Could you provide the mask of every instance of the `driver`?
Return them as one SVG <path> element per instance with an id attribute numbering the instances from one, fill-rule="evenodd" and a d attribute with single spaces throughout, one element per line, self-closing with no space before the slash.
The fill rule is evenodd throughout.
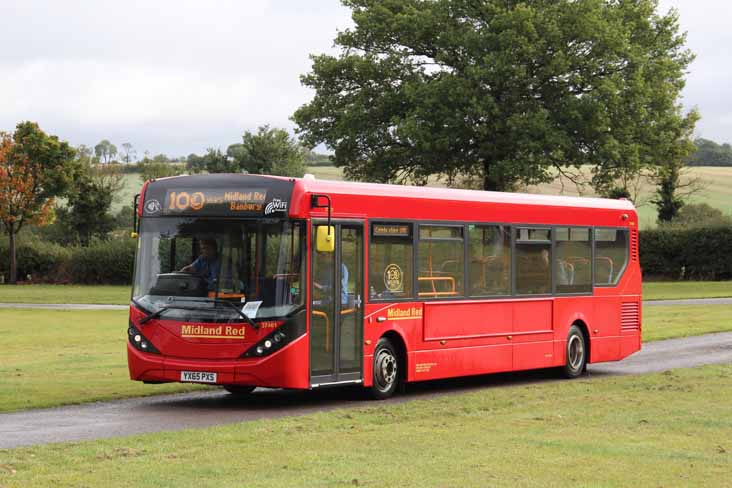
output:
<path id="1" fill-rule="evenodd" d="M 202 239 L 200 246 L 200 254 L 195 261 L 181 269 L 180 272 L 194 273 L 204 278 L 207 282 L 210 289 L 214 288 L 215 283 L 219 273 L 220 267 L 220 263 L 218 257 L 217 243 L 215 239 Z"/>

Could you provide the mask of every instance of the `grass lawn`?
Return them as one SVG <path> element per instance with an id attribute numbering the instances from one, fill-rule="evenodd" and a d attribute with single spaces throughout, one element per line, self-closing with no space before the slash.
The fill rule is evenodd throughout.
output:
<path id="1" fill-rule="evenodd" d="M 45 303 L 49 304 L 68 303 L 97 304 L 119 304 L 126 305 L 130 303 L 131 286 L 114 286 L 106 285 L 102 286 L 76 285 L 0 285 L 0 303 Z"/>
<path id="2" fill-rule="evenodd" d="M 0 450 L 0 487 L 88 486 L 183 487 L 223 486 L 274 487 L 311 486 L 400 486 L 429 487 L 466 486 L 729 486 L 732 469 L 732 419 L 726 394 L 732 383 L 732 365 L 721 365 L 651 375 L 597 378 L 512 386 L 397 404 L 382 404 L 275 420 L 265 420 L 206 429 L 151 434 L 117 439 Z"/>
<path id="3" fill-rule="evenodd" d="M 686 281 L 682 282 L 643 282 L 643 300 L 652 300 L 687 299 L 701 298 L 732 297 L 732 281 L 703 281 L 699 282 L 691 281 Z"/>
<path id="4" fill-rule="evenodd" d="M 732 305 L 696 305 L 692 306 L 650 306 L 643 308 L 643 342 L 681 337 L 700 335 L 715 332 L 732 331 Z"/>
<path id="5" fill-rule="evenodd" d="M 0 412 L 23 409 L 55 406 L 59 405 L 190 390 L 201 387 L 190 385 L 173 384 L 165 385 L 147 385 L 129 380 L 126 358 L 126 334 L 128 315 L 127 311 L 77 311 L 6 309 L 0 311 L 0 340 L 2 347 L 0 354 Z"/>
<path id="6" fill-rule="evenodd" d="M 8 309 L 0 311 L 0 340 L 4 344 L 0 361 L 0 412 L 172 392 L 193 390 L 198 386 L 176 384 L 160 385 L 146 385 L 128 380 L 125 349 L 127 311 L 77 311 Z M 714 307 L 698 306 L 646 307 L 643 312 L 644 341 L 654 340 L 732 330 L 732 306 L 719 305 Z"/>

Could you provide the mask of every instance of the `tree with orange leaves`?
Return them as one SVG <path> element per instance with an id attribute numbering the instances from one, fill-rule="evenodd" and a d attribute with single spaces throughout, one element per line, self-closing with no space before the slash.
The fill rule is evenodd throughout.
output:
<path id="1" fill-rule="evenodd" d="M 12 136 L 0 132 L 0 221 L 9 238 L 9 250 L 10 270 L 9 283 L 17 283 L 16 236 L 25 224 L 43 225 L 52 221 L 55 197 L 66 195 L 72 187 L 75 178 L 78 172 L 78 164 L 74 159 L 74 150 L 68 143 L 46 134 L 33 122 L 23 122 L 18 124 Z"/>

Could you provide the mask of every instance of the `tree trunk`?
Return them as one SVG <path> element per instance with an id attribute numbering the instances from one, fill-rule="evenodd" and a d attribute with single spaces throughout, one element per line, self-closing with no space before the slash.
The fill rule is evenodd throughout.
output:
<path id="1" fill-rule="evenodd" d="M 13 224 L 8 228 L 9 244 L 10 272 L 9 279 L 9 284 L 17 284 L 17 268 L 16 251 L 15 230 Z"/>
<path id="2" fill-rule="evenodd" d="M 503 190 L 496 179 L 491 173 L 490 169 L 491 167 L 491 163 L 487 161 L 483 161 L 483 190 L 486 191 L 503 191 Z"/>

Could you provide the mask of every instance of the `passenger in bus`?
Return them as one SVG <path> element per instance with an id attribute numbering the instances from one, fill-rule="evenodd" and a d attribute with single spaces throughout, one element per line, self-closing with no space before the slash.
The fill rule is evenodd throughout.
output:
<path id="1" fill-rule="evenodd" d="M 218 257 L 218 251 L 216 239 L 202 239 L 200 246 L 200 255 L 190 264 L 182 268 L 179 272 L 184 272 L 193 273 L 203 277 L 207 282 L 209 290 L 214 290 L 220 267 L 220 263 Z"/>
<path id="2" fill-rule="evenodd" d="M 313 282 L 314 288 L 323 294 L 331 293 L 330 292 L 332 288 L 331 279 L 333 272 L 329 269 L 324 271 L 319 280 Z M 341 263 L 341 305 L 348 305 L 349 301 L 348 288 L 349 272 L 345 263 Z"/>

